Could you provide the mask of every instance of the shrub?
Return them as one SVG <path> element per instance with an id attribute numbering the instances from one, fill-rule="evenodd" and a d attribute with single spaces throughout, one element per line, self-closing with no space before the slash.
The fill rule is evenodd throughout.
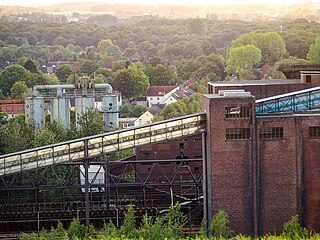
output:
<path id="1" fill-rule="evenodd" d="M 294 215 L 289 221 L 284 224 L 282 235 L 290 239 L 304 239 L 306 238 L 308 234 L 307 229 L 303 228 L 300 224 L 298 215 Z"/>
<path id="2" fill-rule="evenodd" d="M 228 238 L 233 236 L 234 234 L 233 230 L 230 229 L 228 225 L 229 223 L 228 216 L 226 212 L 222 210 L 220 210 L 213 218 L 212 222 L 211 223 L 211 227 L 213 236 L 217 238 Z"/>

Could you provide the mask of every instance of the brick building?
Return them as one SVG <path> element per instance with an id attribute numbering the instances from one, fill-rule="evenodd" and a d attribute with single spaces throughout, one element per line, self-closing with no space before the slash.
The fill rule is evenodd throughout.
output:
<path id="1" fill-rule="evenodd" d="M 230 97 L 209 94 L 203 96 L 203 109 L 207 114 L 207 151 L 204 182 L 205 190 L 205 215 L 209 219 L 222 208 L 228 213 L 231 226 L 237 233 L 252 234 L 264 234 L 268 232 L 281 231 L 284 222 L 288 221 L 290 217 L 299 214 L 302 218 L 304 224 L 311 229 L 320 230 L 319 219 L 320 196 L 318 184 L 320 180 L 318 174 L 320 166 L 320 113 L 294 114 L 271 114 L 259 116 L 255 114 L 255 100 L 254 96 Z"/>

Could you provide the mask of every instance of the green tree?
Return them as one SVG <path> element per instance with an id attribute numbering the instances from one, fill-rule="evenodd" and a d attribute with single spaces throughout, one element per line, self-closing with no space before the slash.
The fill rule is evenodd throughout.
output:
<path id="1" fill-rule="evenodd" d="M 38 83 L 42 85 L 58 85 L 60 84 L 60 80 L 58 79 L 56 75 L 52 74 L 41 74 L 39 79 Z"/>
<path id="2" fill-rule="evenodd" d="M 85 112 L 81 113 L 78 117 L 78 124 L 80 128 L 79 131 L 79 137 L 91 136 L 92 135 L 100 134 L 104 132 L 104 124 L 102 115 L 96 110 L 94 108 L 90 108 Z"/>
<path id="3" fill-rule="evenodd" d="M 26 82 L 18 81 L 16 82 L 15 82 L 12 86 L 10 90 L 10 97 L 13 99 L 20 99 L 24 97 L 24 93 L 26 93 L 28 89 L 27 85 L 24 83 Z"/>
<path id="4" fill-rule="evenodd" d="M 138 237 L 138 233 L 136 229 L 136 221 L 133 207 L 131 204 L 125 214 L 124 221 L 120 229 L 120 231 L 121 235 L 129 239 L 135 239 Z"/>
<path id="5" fill-rule="evenodd" d="M 32 147 L 38 147 L 53 144 L 57 142 L 55 138 L 55 134 L 53 132 L 46 128 L 45 128 L 41 130 L 36 130 L 34 134 L 34 139 L 31 141 Z"/>
<path id="6" fill-rule="evenodd" d="M 23 67 L 28 70 L 32 73 L 34 73 L 39 74 L 40 72 L 38 66 L 38 62 L 34 60 L 29 59 L 27 60 L 23 63 Z"/>
<path id="7" fill-rule="evenodd" d="M 112 40 L 110 39 L 105 39 L 107 40 L 103 40 L 98 43 L 97 48 L 97 52 L 101 53 L 105 53 L 106 52 L 106 48 L 113 45 Z"/>
<path id="8" fill-rule="evenodd" d="M 282 37 L 276 32 L 251 32 L 241 36 L 232 42 L 227 54 L 227 60 L 229 57 L 230 51 L 235 48 L 244 46 L 248 45 L 252 45 L 260 49 L 262 56 L 261 61 L 268 64 L 272 65 L 276 62 L 282 60 L 286 56 L 287 52 L 285 43 Z"/>
<path id="9" fill-rule="evenodd" d="M 3 92 L 4 96 L 10 93 L 10 90 L 13 84 L 18 81 L 22 81 L 25 82 L 28 87 L 32 87 L 35 83 L 35 79 L 33 75 L 23 67 L 17 64 L 5 68 L 0 74 L 0 88 Z"/>
<path id="10" fill-rule="evenodd" d="M 264 33 L 257 33 L 256 38 L 257 45 L 256 46 L 261 50 L 262 54 L 262 62 L 268 64 L 272 65 L 277 62 L 283 59 L 287 54 L 286 46 L 283 38 L 276 32 L 268 32 Z"/>
<path id="11" fill-rule="evenodd" d="M 84 60 L 80 65 L 80 72 L 84 74 L 90 75 L 94 72 L 100 67 L 98 65 L 95 61 L 91 60 Z"/>
<path id="12" fill-rule="evenodd" d="M 139 68 L 138 69 L 135 65 L 131 65 L 126 69 L 124 69 L 116 71 L 113 82 L 115 89 L 121 92 L 124 97 L 129 98 L 135 98 L 141 96 L 145 96 L 147 90 L 150 85 L 148 76 L 144 73 L 143 69 Z"/>
<path id="13" fill-rule="evenodd" d="M 149 65 L 145 68 L 145 72 L 146 74 L 149 78 L 152 86 L 167 86 L 174 85 L 177 83 L 178 79 L 177 72 L 176 74 L 176 69 L 172 66 L 166 66 L 162 64 L 159 64 L 155 67 L 151 67 L 153 66 Z"/>
<path id="14" fill-rule="evenodd" d="M 183 232 L 182 230 L 183 226 L 187 223 L 187 218 L 183 213 L 179 204 L 177 203 L 174 205 L 170 206 L 168 213 L 166 216 L 167 228 L 166 226 L 167 237 L 170 239 L 178 239 L 178 238 L 183 236 Z"/>
<path id="15" fill-rule="evenodd" d="M 190 34 L 201 35 L 205 34 L 207 30 L 207 27 L 206 23 L 203 19 L 197 18 L 195 19 L 193 19 L 189 20 L 186 26 L 187 30 Z"/>
<path id="16" fill-rule="evenodd" d="M 66 64 L 58 66 L 55 72 L 55 74 L 62 83 L 68 82 L 67 81 L 68 78 L 73 72 L 72 66 L 68 64 Z"/>
<path id="17" fill-rule="evenodd" d="M 315 39 L 316 37 L 315 33 L 309 30 L 303 29 L 290 29 L 286 31 L 285 31 L 281 34 L 285 42 L 287 51 L 288 51 L 289 56 L 298 57 L 296 58 L 306 59 L 308 51 L 312 43 Z"/>
<path id="18" fill-rule="evenodd" d="M 2 142 L 2 149 L 0 150 L 3 154 L 21 151 L 27 149 L 32 148 L 32 144 L 31 142 L 33 138 L 34 134 L 34 128 L 32 127 L 27 126 L 24 121 L 24 115 L 21 115 L 9 120 L 8 124 L 1 128 L 0 129 L 0 137 L 1 139 L 5 139 L 7 140 Z"/>
<path id="19" fill-rule="evenodd" d="M 307 57 L 307 59 L 311 61 L 311 62 L 316 64 L 320 64 L 320 37 L 319 35 L 311 45 L 308 52 Z"/>
<path id="20" fill-rule="evenodd" d="M 229 221 L 228 216 L 226 212 L 222 210 L 220 210 L 213 218 L 211 223 L 211 227 L 212 233 L 215 238 L 229 238 L 233 236 L 234 234 L 234 233 L 229 227 Z"/>
<path id="21" fill-rule="evenodd" d="M 227 60 L 226 72 L 230 73 L 234 73 L 238 75 L 247 70 L 251 69 L 255 66 L 260 63 L 262 57 L 261 52 L 261 50 L 253 45 L 244 45 L 246 46 L 236 47 L 231 49 L 228 55 Z"/>
<path id="22" fill-rule="evenodd" d="M 70 225 L 68 229 L 68 235 L 70 239 L 84 239 L 85 235 L 86 236 L 88 229 L 83 224 L 82 225 L 78 219 L 73 219 L 73 220 Z"/>

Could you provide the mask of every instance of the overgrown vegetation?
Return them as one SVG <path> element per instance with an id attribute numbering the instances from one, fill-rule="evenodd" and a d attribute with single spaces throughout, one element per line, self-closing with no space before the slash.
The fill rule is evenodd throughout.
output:
<path id="1" fill-rule="evenodd" d="M 129 206 L 122 225 L 119 229 L 114 225 L 112 221 L 105 223 L 102 229 L 96 230 L 91 224 L 89 227 L 82 224 L 75 218 L 66 230 L 60 222 L 59 222 L 56 228 L 51 227 L 51 230 L 42 230 L 38 235 L 34 233 L 30 234 L 22 233 L 19 240 L 108 240 L 132 239 L 147 240 L 191 239 L 200 240 L 224 240 L 228 239 L 245 240 L 258 239 L 249 236 L 235 235 L 232 229 L 228 226 L 229 222 L 227 213 L 221 210 L 215 215 L 211 223 L 211 230 L 212 234 L 208 234 L 203 224 L 198 234 L 184 235 L 183 231 L 183 227 L 187 222 L 187 218 L 182 212 L 179 204 L 177 202 L 174 206 L 170 206 L 167 216 L 154 218 L 145 214 L 139 226 L 137 224 L 133 206 Z M 283 231 L 280 235 L 272 234 L 258 238 L 266 240 L 270 239 L 277 240 L 319 239 L 320 236 L 316 234 L 309 236 L 307 230 L 300 225 L 298 216 L 293 216 L 289 221 L 284 224 Z"/>

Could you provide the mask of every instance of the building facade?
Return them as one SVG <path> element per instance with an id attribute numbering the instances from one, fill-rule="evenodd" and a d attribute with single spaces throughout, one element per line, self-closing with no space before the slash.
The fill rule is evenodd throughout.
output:
<path id="1" fill-rule="evenodd" d="M 310 229 L 320 231 L 319 216 L 320 198 L 319 193 L 319 187 L 320 149 L 320 113 L 294 114 L 271 114 L 259 116 L 255 114 L 255 98 L 251 96 L 227 97 L 209 94 L 203 96 L 203 109 L 207 114 L 207 133 L 206 148 L 204 187 L 205 217 L 210 221 L 215 213 L 223 209 L 228 213 L 231 227 L 238 233 L 253 234 L 280 233 L 284 223 L 297 214 L 301 217 L 302 223 Z"/>

